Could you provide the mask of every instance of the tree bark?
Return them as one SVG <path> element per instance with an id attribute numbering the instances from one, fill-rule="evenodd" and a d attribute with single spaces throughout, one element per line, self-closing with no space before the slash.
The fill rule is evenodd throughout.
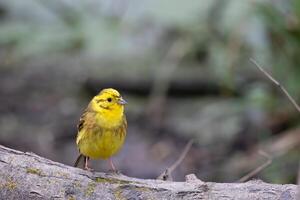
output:
<path id="1" fill-rule="evenodd" d="M 203 182 L 192 175 L 188 175 L 185 182 L 173 182 L 157 180 L 147 180 L 134 178 L 121 175 L 86 171 L 49 160 L 38 156 L 32 153 L 26 153 L 0 146 L 0 199 L 66 199 L 71 200 L 88 199 L 119 200 L 130 199 L 132 200 L 145 199 L 153 200 L 158 199 L 222 199 L 278 199 L 287 200 L 296 199 L 298 189 L 297 185 L 290 184 L 286 185 L 270 184 L 257 180 L 244 183 L 223 183 Z"/>

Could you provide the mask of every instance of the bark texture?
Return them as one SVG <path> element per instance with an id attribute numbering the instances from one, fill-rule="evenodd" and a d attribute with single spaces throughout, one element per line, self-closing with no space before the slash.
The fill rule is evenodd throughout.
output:
<path id="1" fill-rule="evenodd" d="M 287 200 L 296 199 L 298 187 L 291 184 L 287 185 L 269 184 L 257 180 L 244 183 L 222 183 L 202 182 L 193 175 L 188 175 L 185 182 L 172 182 L 157 180 L 148 180 L 133 178 L 122 175 L 110 174 L 95 172 L 90 172 L 55 162 L 38 156 L 32 153 L 26 153 L 0 146 L 0 199 L 65 199 L 72 200 L 87 199 L 120 200 L 129 199 L 133 200 L 146 199 L 152 200 L 159 199 L 218 199 L 222 200 L 237 199 L 274 199 Z"/>

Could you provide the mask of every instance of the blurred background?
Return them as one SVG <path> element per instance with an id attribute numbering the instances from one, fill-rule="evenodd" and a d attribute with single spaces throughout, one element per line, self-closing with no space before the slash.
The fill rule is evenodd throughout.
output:
<path id="1" fill-rule="evenodd" d="M 190 139 L 195 141 L 188 154 L 180 165 L 173 173 L 174 180 L 183 181 L 185 174 L 194 173 L 204 181 L 234 182 L 267 160 L 257 152 L 261 149 L 273 157 L 272 164 L 254 177 L 273 183 L 295 183 L 299 161 L 300 131 L 299 125 L 300 115 L 278 88 L 267 79 L 248 59 L 253 58 L 282 83 L 296 100 L 300 101 L 300 0 L 204 0 L 200 1 L 160 0 L 26 0 L 0 0 L 0 144 L 23 151 L 31 151 L 47 158 L 70 165 L 74 163 L 78 152 L 75 143 L 77 131 L 76 126 L 82 112 L 92 97 L 105 87 L 117 88 L 129 103 L 126 109 L 129 127 L 126 143 L 122 150 L 114 159 L 116 165 L 125 175 L 143 178 L 155 178 L 176 160 Z M 108 171 L 108 162 L 99 160 L 92 163 L 93 168 L 102 171 Z"/>

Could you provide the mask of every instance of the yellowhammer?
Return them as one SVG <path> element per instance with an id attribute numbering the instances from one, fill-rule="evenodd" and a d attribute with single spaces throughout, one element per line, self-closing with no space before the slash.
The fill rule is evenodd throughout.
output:
<path id="1" fill-rule="evenodd" d="M 117 90 L 110 88 L 104 89 L 97 95 L 93 98 L 86 109 L 83 113 L 80 119 L 78 126 L 78 133 L 76 141 L 77 146 L 80 154 L 77 159 L 74 166 L 77 167 L 81 159 L 84 159 L 84 169 L 91 170 L 89 167 L 88 162 L 90 158 L 95 159 L 109 159 L 109 163 L 113 171 L 117 171 L 111 159 L 111 157 L 119 151 L 123 144 L 126 136 L 126 132 L 127 126 L 126 118 L 124 112 L 124 106 L 127 102 L 125 101 Z"/>

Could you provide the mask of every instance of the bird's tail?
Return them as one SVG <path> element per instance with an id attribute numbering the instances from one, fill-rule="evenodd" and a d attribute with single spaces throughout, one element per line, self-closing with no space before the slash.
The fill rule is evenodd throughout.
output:
<path id="1" fill-rule="evenodd" d="M 79 164 L 82 160 L 84 164 L 85 160 L 85 156 L 81 154 L 77 157 L 77 158 L 74 164 L 74 167 L 78 167 Z"/>

